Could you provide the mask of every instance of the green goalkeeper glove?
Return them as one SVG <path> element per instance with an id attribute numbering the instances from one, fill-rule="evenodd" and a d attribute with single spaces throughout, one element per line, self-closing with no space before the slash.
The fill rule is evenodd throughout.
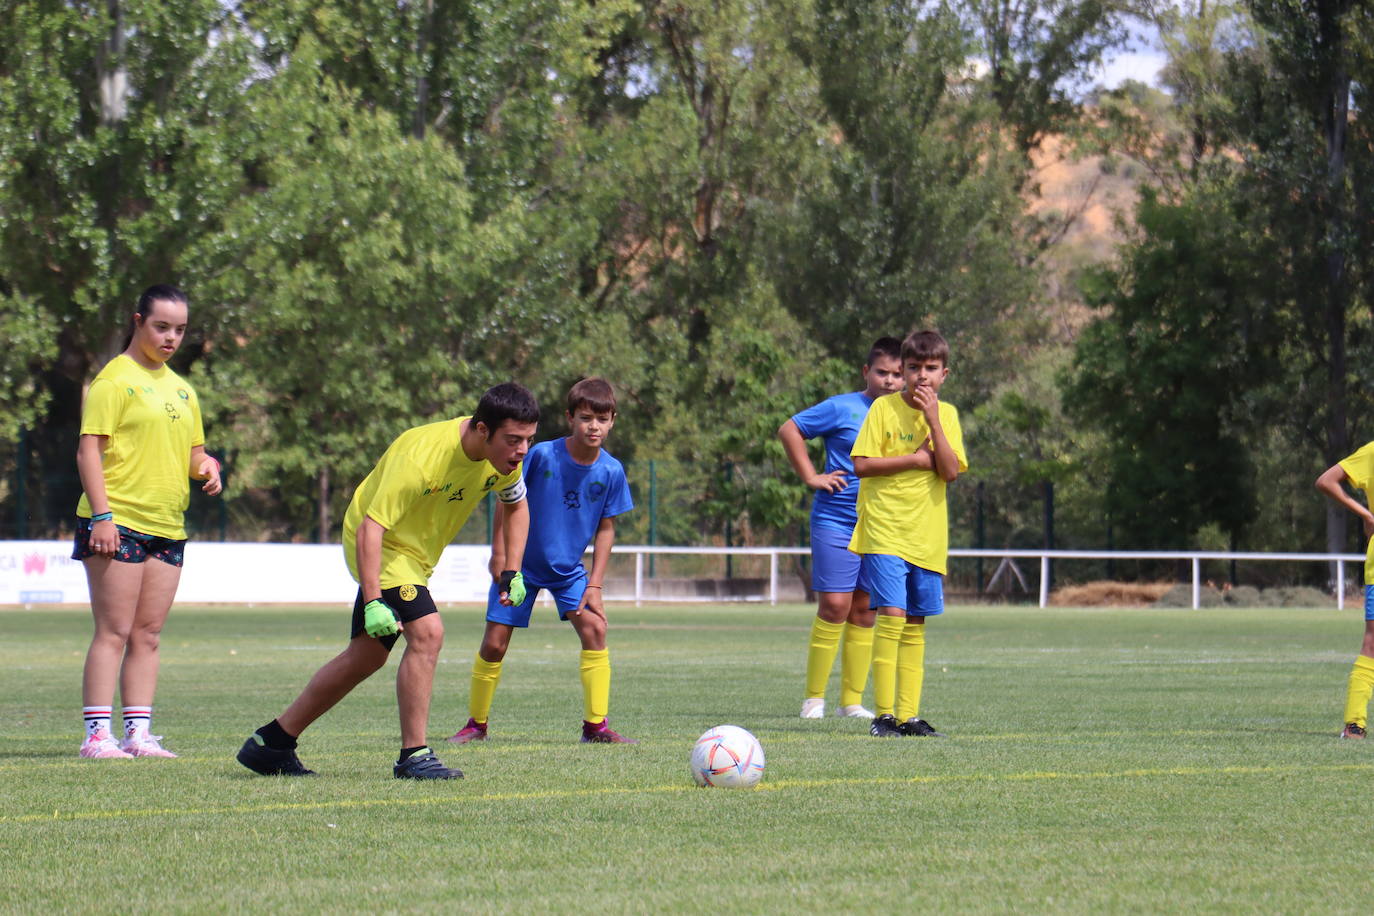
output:
<path id="1" fill-rule="evenodd" d="M 506 570 L 501 573 L 498 582 L 499 593 L 507 596 L 513 605 L 521 605 L 526 597 L 526 590 L 522 573 L 518 571 Z"/>
<path id="2" fill-rule="evenodd" d="M 371 637 L 391 636 L 400 632 L 401 626 L 393 610 L 381 599 L 373 599 L 364 606 L 364 630 Z"/>

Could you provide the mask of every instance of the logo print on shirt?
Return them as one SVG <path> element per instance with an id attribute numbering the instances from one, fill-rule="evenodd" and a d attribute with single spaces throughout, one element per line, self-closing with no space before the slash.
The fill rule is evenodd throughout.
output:
<path id="1" fill-rule="evenodd" d="M 493 474 L 486 479 L 483 485 L 483 493 L 489 490 L 494 486 L 498 479 L 498 475 Z"/>
<path id="2" fill-rule="evenodd" d="M 179 388 L 177 390 L 177 394 L 180 399 L 184 401 L 189 401 L 189 394 L 185 389 Z"/>
<path id="3" fill-rule="evenodd" d="M 566 492 L 564 498 L 565 508 L 569 510 L 581 509 L 580 496 L 577 490 L 573 489 Z"/>
<path id="4" fill-rule="evenodd" d="M 172 422 L 179 420 L 180 416 L 174 404 L 170 402 L 164 402 L 165 410 Z"/>
<path id="5" fill-rule="evenodd" d="M 455 493 L 449 496 L 447 502 L 460 501 L 464 499 L 464 488 L 458 488 Z"/>
<path id="6" fill-rule="evenodd" d="M 589 497 L 594 500 L 600 498 L 606 488 L 605 482 L 598 480 L 594 480 L 588 484 Z"/>

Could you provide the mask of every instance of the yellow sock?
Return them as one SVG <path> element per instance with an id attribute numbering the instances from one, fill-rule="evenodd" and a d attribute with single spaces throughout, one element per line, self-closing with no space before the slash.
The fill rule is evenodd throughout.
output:
<path id="1" fill-rule="evenodd" d="M 611 678 L 612 671 L 610 667 L 608 650 L 584 650 L 581 653 L 580 669 L 581 679 L 584 695 L 584 719 L 593 724 L 603 722 L 608 715 Z"/>
<path id="2" fill-rule="evenodd" d="M 841 679 L 840 706 L 860 705 L 867 682 L 873 653 L 874 635 L 874 627 L 863 627 L 847 622 L 844 626 L 844 634 L 841 652 Z"/>
<path id="3" fill-rule="evenodd" d="M 840 640 L 845 625 L 841 623 L 831 623 L 817 617 L 813 619 L 810 638 L 805 681 L 805 698 L 824 698 L 825 689 L 835 658 L 838 653 Z"/>
<path id="4" fill-rule="evenodd" d="M 471 680 L 469 707 L 469 715 L 475 721 L 483 725 L 487 722 L 495 691 L 500 679 L 502 665 L 502 661 L 488 662 L 482 659 L 479 654 L 474 661 Z"/>
<path id="5" fill-rule="evenodd" d="M 904 617 L 892 617 L 879 615 L 876 622 L 872 658 L 872 674 L 875 715 L 894 714 L 897 683 L 897 658 L 905 621 Z"/>
<path id="6" fill-rule="evenodd" d="M 1367 724 L 1367 709 L 1371 696 L 1374 692 L 1374 658 L 1360 655 L 1355 660 L 1349 679 L 1344 721 L 1365 728 Z"/>
<path id="7" fill-rule="evenodd" d="M 905 721 L 918 716 L 923 682 L 925 645 L 924 624 L 906 623 L 902 631 L 897 661 L 897 719 Z"/>

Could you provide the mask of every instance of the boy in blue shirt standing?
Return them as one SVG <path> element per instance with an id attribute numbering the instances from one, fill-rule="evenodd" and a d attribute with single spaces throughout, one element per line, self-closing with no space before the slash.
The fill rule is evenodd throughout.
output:
<path id="1" fill-rule="evenodd" d="M 622 464 L 601 447 L 614 424 L 617 403 L 611 385 L 601 378 L 587 378 L 575 384 L 568 394 L 569 437 L 535 444 L 523 464 L 531 526 L 519 575 L 526 587 L 524 599 L 517 603 L 501 596 L 511 589 L 494 583 L 489 594 L 485 634 L 473 666 L 467 724 L 448 740 L 460 744 L 487 738 L 489 712 L 513 630 L 528 627 L 532 608 L 541 588 L 551 591 L 561 619 L 571 623 L 581 642 L 581 678 L 585 703 L 581 741 L 591 743 L 637 743 L 614 732 L 607 723 L 611 677 L 602 586 L 614 539 L 614 517 L 634 508 Z M 494 577 L 506 567 L 500 528 L 494 532 L 490 567 Z M 594 544 L 590 575 L 581 562 L 588 543 Z"/>
<path id="2" fill-rule="evenodd" d="M 873 343 L 863 369 L 864 389 L 833 396 L 791 417 L 777 431 L 790 462 L 805 485 L 817 491 L 811 509 L 812 583 L 819 604 L 810 635 L 801 718 L 816 719 L 824 717 L 824 692 L 843 637 L 839 715 L 869 719 L 874 715 L 861 705 L 872 656 L 875 612 L 869 608 L 869 593 L 860 578 L 860 557 L 847 549 L 857 520 L 856 502 L 859 486 L 849 451 L 874 400 L 901 388 L 900 340 L 886 336 Z M 816 473 L 804 440 L 821 437 L 825 450 L 824 472 Z"/>

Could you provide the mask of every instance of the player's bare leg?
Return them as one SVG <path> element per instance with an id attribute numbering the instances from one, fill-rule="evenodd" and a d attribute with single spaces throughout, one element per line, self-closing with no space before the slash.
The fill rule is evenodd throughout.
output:
<path id="1" fill-rule="evenodd" d="M 124 705 L 152 705 L 158 676 L 160 635 L 169 613 L 179 582 L 181 568 L 152 558 L 134 567 L 141 571 L 141 581 L 120 675 L 120 693 Z"/>
<path id="2" fill-rule="evenodd" d="M 182 569 L 153 557 L 136 567 L 142 572 L 141 585 L 120 673 L 120 693 L 127 717 L 129 707 L 147 707 L 146 713 L 150 715 L 158 679 L 160 635 L 174 600 Z M 177 756 L 160 745 L 161 738 L 150 733 L 151 718 L 131 722 L 126 718 L 121 749 L 135 756 L 164 758 Z"/>
<path id="3" fill-rule="evenodd" d="M 80 749 L 80 756 L 90 758 L 128 758 L 132 756 L 120 748 L 109 727 L 118 675 L 133 626 L 142 576 L 140 565 L 115 561 L 108 557 L 94 554 L 83 561 L 88 579 L 94 630 L 83 669 L 82 694 L 83 711 L 88 730 Z"/>
<path id="4" fill-rule="evenodd" d="M 406 645 L 399 667 L 396 685 L 403 747 L 416 747 L 425 745 L 434 674 L 444 635 L 442 621 L 438 614 L 429 614 L 405 624 L 404 635 Z"/>
<path id="5" fill-rule="evenodd" d="M 390 652 L 376 639 L 363 634 L 351 639 L 345 650 L 321 667 L 300 694 L 277 719 L 282 728 L 292 736 L 298 736 L 311 724 L 345 697 L 358 685 L 386 664 Z"/>
<path id="6" fill-rule="evenodd" d="M 118 562 L 103 556 L 90 556 L 84 562 L 90 590 L 94 632 L 83 671 L 83 705 L 112 705 L 121 664 L 134 624 L 143 574 L 140 564 Z"/>

